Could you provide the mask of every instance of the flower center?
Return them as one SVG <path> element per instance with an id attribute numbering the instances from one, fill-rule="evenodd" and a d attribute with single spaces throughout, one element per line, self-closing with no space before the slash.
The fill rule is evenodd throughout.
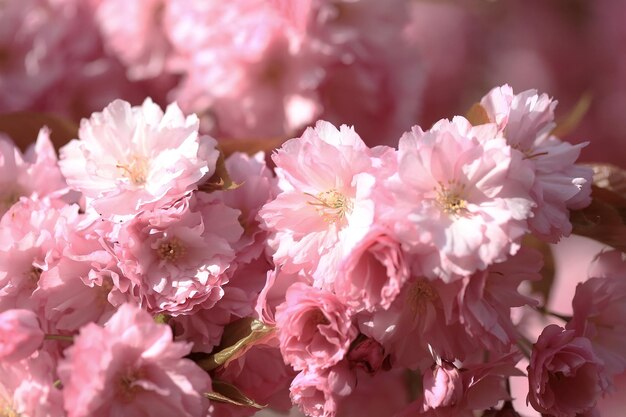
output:
<path id="1" fill-rule="evenodd" d="M 424 311 L 426 303 L 432 303 L 437 299 L 438 295 L 437 291 L 434 288 L 426 279 L 420 279 L 411 285 L 408 289 L 406 297 L 406 302 L 412 312 L 416 314 Z"/>
<path id="2" fill-rule="evenodd" d="M 346 214 L 352 210 L 352 202 L 345 196 L 335 189 L 332 189 L 319 193 L 315 195 L 304 193 L 312 198 L 316 201 L 309 201 L 308 204 L 314 206 L 319 215 L 328 223 L 334 223 L 339 221 L 344 218 Z"/>
<path id="3" fill-rule="evenodd" d="M 435 186 L 436 198 L 437 202 L 443 212 L 449 215 L 459 216 L 467 211 L 467 202 L 463 197 L 465 185 L 453 180 L 454 181 L 449 181 L 447 186 L 440 182 L 437 188 Z"/>
<path id="4" fill-rule="evenodd" d="M 117 390 L 116 390 L 119 397 L 123 402 L 127 403 L 132 402 L 137 393 L 141 392 L 144 389 L 139 385 L 134 383 L 139 380 L 144 378 L 144 373 L 140 370 L 131 370 L 130 372 L 122 374 L 118 377 Z"/>
<path id="5" fill-rule="evenodd" d="M 116 167 L 122 171 L 122 176 L 126 178 L 133 184 L 137 186 L 143 186 L 147 182 L 148 170 L 148 160 L 144 157 L 136 156 L 132 156 L 127 163 L 123 164 L 117 164 Z"/>
<path id="6" fill-rule="evenodd" d="M 5 406 L 1 406 L 0 411 L 0 417 L 17 417 L 21 416 L 8 404 L 3 405 Z"/>
<path id="7" fill-rule="evenodd" d="M 316 326 L 319 325 L 328 325 L 330 322 L 321 310 L 318 309 L 311 313 L 310 321 Z"/>
<path id="8" fill-rule="evenodd" d="M 157 249 L 157 253 L 160 258 L 166 261 L 170 262 L 174 262 L 180 258 L 185 254 L 186 250 L 184 246 L 180 240 L 175 237 L 161 243 Z"/>

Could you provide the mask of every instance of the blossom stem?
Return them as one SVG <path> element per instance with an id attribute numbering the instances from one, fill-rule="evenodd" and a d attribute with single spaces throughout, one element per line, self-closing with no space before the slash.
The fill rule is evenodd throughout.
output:
<path id="1" fill-rule="evenodd" d="M 545 315 L 548 315 L 559 319 L 565 322 L 569 322 L 572 318 L 571 316 L 564 315 L 548 310 L 544 305 L 543 307 L 539 307 L 537 310 L 541 313 Z"/>
<path id="2" fill-rule="evenodd" d="M 74 338 L 73 336 L 56 334 L 46 334 L 45 336 L 45 340 L 51 340 L 66 341 L 73 342 Z"/>

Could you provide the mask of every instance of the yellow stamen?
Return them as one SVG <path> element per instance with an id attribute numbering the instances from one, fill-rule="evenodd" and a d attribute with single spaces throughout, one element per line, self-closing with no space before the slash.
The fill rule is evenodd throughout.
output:
<path id="1" fill-rule="evenodd" d="M 436 200 L 443 212 L 450 215 L 458 216 L 465 213 L 467 209 L 467 201 L 462 197 L 465 189 L 465 185 L 453 180 L 454 181 L 449 181 L 447 186 L 445 186 L 441 183 L 435 188 L 436 196 Z"/>
<path id="2" fill-rule="evenodd" d="M 158 248 L 157 251 L 158 256 L 162 259 L 169 262 L 174 262 L 180 258 L 185 254 L 186 250 L 181 241 L 175 237 L 161 243 Z"/>
<path id="3" fill-rule="evenodd" d="M 142 186 L 147 182 L 148 170 L 148 162 L 146 158 L 137 156 L 132 156 L 128 163 L 122 164 L 117 164 L 116 167 L 122 171 L 122 176 L 130 180 L 131 183 L 137 186 Z"/>
<path id="4" fill-rule="evenodd" d="M 316 196 L 309 193 L 303 193 L 316 200 L 312 202 L 308 202 L 308 204 L 314 206 L 320 216 L 328 223 L 334 223 L 344 218 L 346 214 L 352 210 L 352 202 L 341 193 L 334 189 L 332 189 L 318 193 Z"/>

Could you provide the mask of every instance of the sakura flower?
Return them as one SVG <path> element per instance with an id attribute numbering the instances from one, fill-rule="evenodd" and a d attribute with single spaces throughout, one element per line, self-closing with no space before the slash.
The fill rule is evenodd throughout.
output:
<path id="1" fill-rule="evenodd" d="M 24 155 L 7 136 L 0 134 L 0 217 L 22 196 L 28 197 L 35 196 L 42 197 L 46 196 L 53 197 L 61 197 L 67 190 L 67 185 L 57 165 L 56 153 L 50 139 L 50 130 L 42 127 L 37 137 L 36 143 L 30 146 Z"/>
<path id="2" fill-rule="evenodd" d="M 88 416 L 96 417 L 148 413 L 154 416 L 180 416 L 193 417 L 204 414 L 209 404 L 202 394 L 211 390 L 211 381 L 209 375 L 191 361 L 182 357 L 190 353 L 191 345 L 172 341 L 172 332 L 168 326 L 155 323 L 148 313 L 125 303 L 120 307 L 103 328 L 95 324 L 89 324 L 82 328 L 73 345 L 65 351 L 66 357 L 59 362 L 58 371 L 63 387 L 65 407 L 69 417 Z"/>
<path id="3" fill-rule="evenodd" d="M 58 263 L 62 256 L 65 242 L 70 240 L 70 235 L 79 220 L 78 205 L 67 206 L 56 200 L 45 199 L 32 200 L 22 197 L 0 221 L 0 309 L 19 308 L 28 308 L 37 311 L 39 301 L 33 298 L 33 294 L 40 288 L 40 278 L 44 275 Z"/>
<path id="4" fill-rule="evenodd" d="M 133 291 L 151 312 L 168 312 L 174 315 L 189 313 L 196 307 L 209 308 L 223 296 L 221 285 L 229 280 L 224 272 L 229 268 L 235 257 L 233 245 L 242 236 L 242 229 L 238 221 L 239 211 L 227 207 L 204 193 L 196 193 L 193 197 L 183 199 L 167 209 L 160 209 L 153 212 L 146 212 L 123 225 L 120 230 L 117 243 L 111 245 L 121 270 L 133 284 Z"/>
<path id="5" fill-rule="evenodd" d="M 141 106 L 131 107 L 129 103 L 119 100 L 113 102 L 100 113 L 94 113 L 89 120 L 83 119 L 79 133 L 80 140 L 73 140 L 61 149 L 60 167 L 71 186 L 84 194 L 93 208 L 106 218 L 127 217 L 139 211 L 155 209 L 172 203 L 194 189 L 202 179 L 214 172 L 218 152 L 215 148 L 215 140 L 207 136 L 198 137 L 198 120 L 196 116 L 189 116 L 185 118 L 176 104 L 169 105 L 165 113 L 148 98 Z"/>
<path id="6" fill-rule="evenodd" d="M 446 398 L 447 406 L 441 403 L 435 409 L 427 405 L 426 396 L 419 398 L 394 416 L 399 417 L 417 416 L 422 417 L 472 417 L 477 410 L 483 410 L 493 407 L 503 400 L 510 400 L 510 396 L 506 389 L 505 380 L 512 376 L 523 376 L 522 372 L 515 368 L 515 364 L 519 361 L 521 354 L 514 352 L 508 354 L 491 358 L 489 362 L 467 363 L 458 371 L 458 376 L 446 375 L 452 378 L 447 380 L 453 386 L 447 386 L 449 391 L 440 396 L 436 400 L 443 400 L 447 393 L 450 397 Z M 429 393 L 429 400 L 435 400 Z"/>
<path id="7" fill-rule="evenodd" d="M 511 309 L 527 305 L 536 306 L 538 301 L 519 292 L 518 287 L 525 281 L 537 281 L 541 279 L 539 272 L 542 266 L 542 258 L 540 253 L 528 248 L 522 247 L 518 253 L 504 262 L 492 265 L 485 271 L 480 271 L 469 277 L 463 278 L 463 288 L 457 297 L 458 307 L 458 317 L 468 335 L 479 344 L 491 352 L 507 352 L 518 338 L 518 332 L 511 318 Z"/>
<path id="8" fill-rule="evenodd" d="M 424 398 L 424 407 L 426 410 L 435 408 L 453 406 L 462 400 L 463 392 L 463 387 L 459 370 L 452 364 L 444 362 L 440 365 L 435 365 L 434 369 L 426 371 L 423 376 Z"/>
<path id="9" fill-rule="evenodd" d="M 290 388 L 292 401 L 308 416 L 313 417 L 332 417 L 336 416 L 339 401 L 353 392 L 356 384 L 356 379 L 354 373 L 348 369 L 347 365 L 343 362 L 325 370 L 314 370 L 310 371 L 306 370 L 299 373 L 293 380 Z"/>
<path id="10" fill-rule="evenodd" d="M 399 243 L 379 230 L 375 230 L 365 237 L 344 259 L 340 265 L 340 269 L 334 284 L 334 289 L 339 298 L 355 309 L 362 308 L 372 311 L 378 308 L 388 308 L 399 293 L 404 283 L 409 277 L 409 269 Z"/>
<path id="11" fill-rule="evenodd" d="M 371 153 L 353 129 L 343 126 L 339 129 L 327 122 L 319 121 L 314 128 L 308 128 L 301 137 L 287 141 L 272 157 L 277 166 L 276 171 L 281 191 L 276 199 L 266 204 L 259 213 L 266 227 L 275 234 L 269 244 L 275 249 L 274 260 L 285 272 L 296 272 L 301 270 L 313 276 L 318 287 L 329 287 L 337 273 L 338 262 L 366 235 L 374 220 L 374 205 L 369 195 L 375 183 Z"/>
<path id="12" fill-rule="evenodd" d="M 572 230 L 568 210 L 582 208 L 590 203 L 590 190 L 592 173 L 591 168 L 573 165 L 586 143 L 572 145 L 557 138 L 550 133 L 555 126 L 554 119 L 554 109 L 557 103 L 549 98 L 546 94 L 538 95 L 535 90 L 528 90 L 516 95 L 508 85 L 492 89 L 481 101 L 491 121 L 497 124 L 508 144 L 524 155 L 524 161 L 534 171 L 535 178 L 530 195 L 536 204 L 529 225 L 535 234 L 550 242 L 557 242 L 561 236 L 568 236 Z"/>
<path id="13" fill-rule="evenodd" d="M 277 191 L 276 180 L 265 162 L 265 153 L 259 152 L 252 156 L 240 152 L 236 152 L 226 157 L 225 164 L 231 180 L 241 186 L 233 190 L 211 192 L 212 196 L 220 200 L 226 205 L 240 211 L 239 221 L 245 232 L 235 246 L 238 263 L 243 264 L 259 257 L 266 248 L 267 244 L 267 231 L 262 229 L 258 215 L 259 211 L 265 203 L 274 198 Z"/>
<path id="14" fill-rule="evenodd" d="M 600 397 L 608 389 L 608 380 L 604 371 L 604 365 L 594 352 L 589 339 L 575 335 L 575 330 L 566 330 L 556 325 L 549 325 L 542 332 L 533 348 L 528 375 L 529 385 L 528 400 L 537 411 L 559 417 L 570 417 L 591 411 Z"/>
<path id="15" fill-rule="evenodd" d="M 577 336 L 584 336 L 590 340 L 595 353 L 605 364 L 607 374 L 620 374 L 626 370 L 626 261 L 622 252 L 616 251 L 608 251 L 600 254 L 594 261 L 591 268 L 591 278 L 577 285 L 575 294 L 572 301 L 573 313 L 572 319 L 568 322 L 566 328 L 575 330 Z"/>
<path id="16" fill-rule="evenodd" d="M 476 342 L 466 332 L 455 313 L 455 300 L 462 288 L 462 283 L 458 280 L 447 284 L 440 279 L 432 280 L 421 277 L 411 277 L 388 309 L 371 312 L 363 311 L 355 316 L 360 332 L 380 343 L 394 366 L 402 366 L 412 368 L 425 368 L 433 362 L 429 350 L 429 344 L 443 358 L 463 358 L 477 349 Z"/>
<path id="17" fill-rule="evenodd" d="M 285 361 L 293 366 L 295 370 L 309 369 L 328 368 L 342 360 L 346 354 L 351 343 L 357 334 L 356 328 L 352 326 L 350 311 L 331 293 L 311 287 L 301 283 L 295 283 L 287 290 L 286 301 L 277 308 L 276 317 L 276 323 L 279 330 L 280 347 Z"/>
<path id="18" fill-rule="evenodd" d="M 532 182 L 533 172 L 523 165 L 521 155 L 511 149 L 504 140 L 497 137 L 496 125 L 473 127 L 463 117 L 455 117 L 452 121 L 442 120 L 425 133 L 417 126 L 400 139 L 398 175 L 391 179 L 387 185 L 393 189 L 397 203 L 387 213 L 401 242 L 407 245 L 412 253 L 418 254 L 423 274 L 451 279 L 451 274 L 468 275 L 493 263 L 502 261 L 519 249 L 521 237 L 528 231 L 527 221 L 534 203 L 528 193 Z"/>
<path id="19" fill-rule="evenodd" d="M 0 313 L 0 359 L 11 362 L 23 359 L 31 355 L 34 351 L 38 349 L 43 341 L 44 335 L 35 313 L 29 310 L 19 309 L 12 309 Z"/>

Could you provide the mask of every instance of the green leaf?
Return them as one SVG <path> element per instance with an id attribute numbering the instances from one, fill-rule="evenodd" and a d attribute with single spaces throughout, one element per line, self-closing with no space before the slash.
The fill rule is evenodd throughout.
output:
<path id="1" fill-rule="evenodd" d="M 217 352 L 208 357 L 197 362 L 203 369 L 210 371 L 220 366 L 226 365 L 231 361 L 241 356 L 253 346 L 264 342 L 272 336 L 274 328 L 256 319 L 248 317 L 236 321 L 226 326 L 220 346 L 218 348 Z"/>
<path id="2" fill-rule="evenodd" d="M 17 113 L 0 114 L 0 132 L 3 132 L 10 136 L 17 146 L 24 150 L 31 144 L 35 142 L 39 131 L 42 127 L 47 126 L 51 131 L 51 140 L 57 149 L 71 140 L 78 137 L 78 127 L 72 122 L 52 114 L 32 112 L 15 112 Z"/>
<path id="3" fill-rule="evenodd" d="M 205 397 L 211 400 L 238 406 L 253 407 L 251 408 L 262 409 L 266 407 L 257 403 L 252 399 L 239 390 L 236 386 L 226 382 L 217 380 L 213 380 L 212 383 L 214 392 L 204 393 Z"/>
<path id="4" fill-rule="evenodd" d="M 226 167 L 225 162 L 224 154 L 221 150 L 217 160 L 214 174 L 204 183 L 199 186 L 199 190 L 205 192 L 209 192 L 221 190 L 230 190 L 238 188 L 241 184 L 237 184 L 231 179 Z"/>

